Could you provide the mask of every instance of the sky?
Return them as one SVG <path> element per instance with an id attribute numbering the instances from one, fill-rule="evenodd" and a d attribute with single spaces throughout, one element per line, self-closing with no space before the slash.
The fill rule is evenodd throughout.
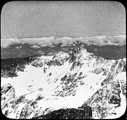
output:
<path id="1" fill-rule="evenodd" d="M 12 1 L 5 4 L 2 9 L 1 16 L 1 37 L 4 38 L 13 38 L 44 37 L 48 37 L 52 36 L 59 37 L 63 37 L 67 36 L 72 37 L 91 36 L 110 35 L 122 35 L 126 33 L 126 18 L 125 7 L 119 2 L 106 2 L 96 1 L 92 2 L 76 1 L 67 1 L 69 2 L 61 1 L 37 1 L 39 2 L 31 1 L 24 2 L 16 1 Z"/>

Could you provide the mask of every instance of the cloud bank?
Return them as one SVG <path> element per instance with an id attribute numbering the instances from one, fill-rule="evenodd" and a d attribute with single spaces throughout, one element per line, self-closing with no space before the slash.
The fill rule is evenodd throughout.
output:
<path id="1" fill-rule="evenodd" d="M 66 37 L 56 38 L 53 36 L 49 37 L 33 38 L 24 38 L 20 39 L 16 38 L 5 39 L 1 39 L 1 47 L 4 48 L 5 48 L 11 45 L 16 44 L 24 44 L 26 43 L 30 45 L 33 45 L 34 49 L 36 46 L 36 48 L 48 46 L 53 47 L 55 43 L 56 44 L 61 44 L 61 46 L 65 46 L 70 45 L 74 42 L 78 41 L 85 44 L 90 45 L 104 46 L 105 45 L 117 45 L 115 46 L 119 45 L 121 46 L 126 44 L 126 35 L 121 35 L 117 36 L 103 36 L 87 37 L 76 37 L 74 38 L 70 37 Z"/>

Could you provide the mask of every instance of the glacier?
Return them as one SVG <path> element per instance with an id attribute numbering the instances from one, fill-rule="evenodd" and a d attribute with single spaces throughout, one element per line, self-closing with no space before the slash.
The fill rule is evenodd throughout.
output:
<path id="1" fill-rule="evenodd" d="M 89 52 L 82 47 L 80 48 L 74 48 L 68 52 L 59 51 L 59 52 L 52 53 L 48 55 L 42 55 L 38 57 L 32 61 L 24 65 L 24 67 L 22 71 L 18 69 L 18 65 L 15 71 L 17 75 L 14 77 L 7 77 L 6 75 L 1 77 L 1 108 L 2 112 L 6 117 L 14 119 L 22 119 L 20 118 L 27 119 L 38 118 L 38 117 L 42 118 L 50 113 L 61 109 L 66 110 L 64 109 L 71 110 L 72 108 L 78 110 L 86 105 L 90 107 L 92 111 L 92 116 L 89 118 L 96 119 L 102 119 L 119 118 L 125 113 L 126 107 L 126 58 L 122 58 L 115 60 L 106 59 L 95 55 Z"/>

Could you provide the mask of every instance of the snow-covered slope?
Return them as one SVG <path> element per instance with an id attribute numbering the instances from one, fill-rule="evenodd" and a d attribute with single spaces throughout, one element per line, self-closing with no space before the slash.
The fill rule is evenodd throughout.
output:
<path id="1" fill-rule="evenodd" d="M 10 118 L 31 118 L 43 115 L 45 115 L 50 112 L 56 110 L 67 108 L 69 109 L 72 108 L 78 109 L 86 104 L 90 106 L 92 110 L 92 118 L 117 118 L 124 114 L 126 107 L 126 68 L 125 70 L 126 63 L 126 59 L 110 60 L 105 59 L 88 52 L 83 48 L 75 48 L 68 52 L 64 52 L 60 51 L 46 56 L 42 55 L 43 56 L 38 57 L 33 61 L 28 64 L 26 64 L 24 70 L 22 71 L 17 70 L 17 77 L 6 77 L 8 78 L 2 77 L 1 80 L 1 91 L 2 95 L 1 104 L 1 108 L 4 115 Z"/>

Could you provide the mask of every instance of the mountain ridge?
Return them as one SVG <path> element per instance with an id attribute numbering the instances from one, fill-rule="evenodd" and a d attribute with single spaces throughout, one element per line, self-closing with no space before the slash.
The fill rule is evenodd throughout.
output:
<path id="1" fill-rule="evenodd" d="M 7 78 L 2 77 L 2 106 L 2 110 L 3 114 L 5 114 L 10 118 L 31 118 L 39 116 L 48 115 L 48 113 L 67 107 L 70 111 L 72 108 L 77 109 L 84 106 L 84 103 L 88 105 L 92 111 L 92 115 L 91 118 L 104 118 L 109 117 L 113 115 L 112 109 L 116 110 L 116 108 L 119 108 L 121 103 L 125 103 L 124 98 L 125 100 L 126 89 L 125 91 L 126 81 L 126 68 L 125 70 L 126 62 L 126 58 L 115 60 L 111 60 L 100 57 L 88 52 L 87 50 L 82 47 L 78 48 L 79 47 L 73 47 L 75 48 L 70 48 L 69 52 L 56 52 L 55 54 L 43 55 L 37 57 L 32 61 L 31 61 L 24 65 L 23 71 L 19 70 L 17 72 L 17 77 Z M 98 99 L 98 103 L 95 102 L 97 98 L 101 96 L 101 94 L 104 94 L 101 100 Z M 101 112 L 97 106 L 101 107 L 101 109 L 108 109 Z M 125 112 L 121 113 L 115 113 L 120 117 Z M 117 99 L 115 103 L 115 99 L 110 100 L 114 97 L 113 96 Z M 104 96 L 106 91 L 108 97 Z M 108 88 L 111 90 L 107 93 Z M 9 98 L 4 95 L 8 94 Z M 102 103 L 106 103 L 105 107 Z M 58 114 L 54 112 L 53 115 Z M 118 88 L 113 85 L 119 86 Z"/>

